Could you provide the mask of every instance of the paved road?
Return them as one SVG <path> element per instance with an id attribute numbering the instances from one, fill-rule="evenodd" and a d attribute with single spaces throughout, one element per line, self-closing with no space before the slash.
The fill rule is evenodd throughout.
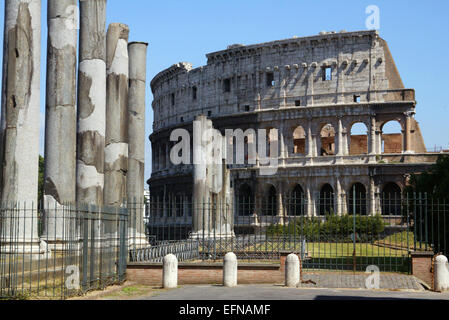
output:
<path id="1" fill-rule="evenodd" d="M 424 300 L 449 300 L 449 293 L 439 294 L 441 293 L 409 291 L 377 291 L 346 289 L 322 289 L 296 288 L 288 288 L 278 285 L 244 285 L 233 288 L 226 288 L 216 285 L 200 285 L 196 286 L 184 286 L 180 288 L 167 291 L 152 296 L 142 297 L 141 300 L 184 300 L 188 301 L 197 300 L 405 300 L 415 299 Z"/>

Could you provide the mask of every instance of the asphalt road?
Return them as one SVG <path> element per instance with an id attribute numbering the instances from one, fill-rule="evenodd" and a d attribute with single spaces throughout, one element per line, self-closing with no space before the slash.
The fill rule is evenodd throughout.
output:
<path id="1" fill-rule="evenodd" d="M 184 300 L 188 301 L 197 300 L 449 300 L 449 293 L 420 292 L 408 291 L 395 291 L 340 289 L 317 289 L 295 288 L 288 288 L 278 285 L 244 285 L 233 288 L 227 288 L 217 285 L 203 285 L 201 286 L 184 286 L 180 288 L 167 291 L 151 296 L 147 296 L 140 298 L 143 300 Z"/>

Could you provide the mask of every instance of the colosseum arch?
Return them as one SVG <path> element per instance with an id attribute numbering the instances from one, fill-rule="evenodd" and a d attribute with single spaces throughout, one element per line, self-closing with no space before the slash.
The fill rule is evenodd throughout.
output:
<path id="1" fill-rule="evenodd" d="M 331 123 L 327 123 L 322 126 L 320 132 L 320 155 L 323 156 L 328 156 L 335 155 L 335 134 L 336 132 L 334 127 Z"/>
<path id="2" fill-rule="evenodd" d="M 299 126 L 293 129 L 293 154 L 301 155 L 305 155 L 306 151 L 306 140 L 305 131 L 303 127 Z"/>
<path id="3" fill-rule="evenodd" d="M 301 216 L 305 214 L 305 194 L 303 189 L 300 184 L 295 184 L 297 185 L 294 185 L 286 199 L 287 205 L 288 215 L 291 216 Z"/>
<path id="4" fill-rule="evenodd" d="M 367 194 L 366 187 L 361 183 L 357 182 L 352 185 L 348 192 L 348 214 L 367 215 Z"/>
<path id="5" fill-rule="evenodd" d="M 265 191 L 263 196 L 262 205 L 262 215 L 269 216 L 276 216 L 277 214 L 278 209 L 277 196 L 277 191 L 275 187 L 271 184 L 267 184 L 265 188 Z"/>
<path id="6" fill-rule="evenodd" d="M 246 184 L 242 184 L 238 190 L 237 200 L 238 210 L 238 215 L 241 216 L 251 216 L 254 212 L 254 194 L 252 189 L 249 185 L 245 183 Z"/>
<path id="7" fill-rule="evenodd" d="M 320 216 L 323 216 L 327 214 L 332 214 L 335 212 L 334 205 L 334 191 L 333 187 L 329 184 L 327 183 L 322 186 L 320 190 L 318 202 L 319 209 L 318 212 Z"/>
<path id="8" fill-rule="evenodd" d="M 349 143 L 349 155 L 359 155 L 368 154 L 368 128 L 364 122 L 356 122 L 351 125 Z"/>
<path id="9" fill-rule="evenodd" d="M 401 187 L 397 183 L 393 182 L 388 182 L 390 183 L 385 184 L 382 189 L 381 196 L 381 209 L 382 215 L 392 215 L 396 216 L 401 215 L 401 210 L 402 194 Z"/>
<path id="10" fill-rule="evenodd" d="M 259 154 L 260 157 L 269 156 L 279 156 L 280 149 L 279 132 L 277 129 L 271 126 L 264 128 L 266 131 L 266 154 Z M 278 154 L 272 155 L 271 154 L 270 148 L 272 142 L 276 142 L 278 144 L 277 153 Z M 257 136 L 257 149 L 259 153 L 259 146 L 258 148 L 259 140 L 258 142 L 259 136 Z"/>
<path id="11" fill-rule="evenodd" d="M 382 154 L 395 154 L 402 153 L 404 149 L 403 145 L 404 141 L 403 134 L 403 129 L 401 123 L 397 120 L 391 120 L 383 123 L 380 128 L 382 133 Z"/>

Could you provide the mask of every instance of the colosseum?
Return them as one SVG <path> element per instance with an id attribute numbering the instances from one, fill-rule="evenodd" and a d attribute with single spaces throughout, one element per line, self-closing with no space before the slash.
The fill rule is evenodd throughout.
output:
<path id="1" fill-rule="evenodd" d="M 231 45 L 225 50 L 207 54 L 207 65 L 196 68 L 185 62 L 176 64 L 156 75 L 151 83 L 154 115 L 153 132 L 150 137 L 152 148 L 152 177 L 148 180 L 151 195 L 175 203 L 160 214 L 160 224 L 183 223 L 198 231 L 201 226 L 195 226 L 196 211 L 183 203 L 192 197 L 196 201 L 217 197 L 212 188 L 198 189 L 194 165 L 173 165 L 170 160 L 170 150 L 177 143 L 169 140 L 173 130 L 182 128 L 192 133 L 194 119 L 205 119 L 225 135 L 225 129 L 277 129 L 279 134 L 268 139 L 279 139 L 278 169 L 275 175 L 261 175 L 257 164 L 224 165 L 226 188 L 222 198 L 234 204 L 227 218 L 236 221 L 244 217 L 271 216 L 273 221 L 282 222 L 283 217 L 298 213 L 310 216 L 321 216 L 330 212 L 341 215 L 353 212 L 360 214 L 392 216 L 396 214 L 398 204 L 388 205 L 381 199 L 402 193 L 410 174 L 425 170 L 436 161 L 438 153 L 427 153 L 419 125 L 415 118 L 417 104 L 414 89 L 405 88 L 386 41 L 374 30 L 351 32 L 322 32 L 317 36 L 300 37 L 252 45 Z M 384 133 L 384 126 L 394 121 L 399 129 L 394 133 Z M 285 200 L 293 195 L 301 208 L 292 210 Z M 254 137 L 247 135 L 245 142 L 250 144 Z M 361 133 L 353 130 L 356 126 L 365 128 Z"/>

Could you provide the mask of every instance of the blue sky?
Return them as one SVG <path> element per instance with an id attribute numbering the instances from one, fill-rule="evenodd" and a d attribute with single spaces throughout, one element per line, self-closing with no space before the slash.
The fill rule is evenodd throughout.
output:
<path id="1" fill-rule="evenodd" d="M 365 8 L 370 5 L 377 5 L 380 9 L 380 34 L 388 43 L 406 88 L 415 88 L 418 104 L 416 118 L 420 123 L 425 142 L 428 147 L 438 146 L 449 147 L 449 136 L 447 132 L 449 115 L 449 38 L 449 0 L 418 1 L 412 0 L 378 1 L 350 0 L 338 1 L 316 0 L 312 1 L 292 0 L 242 0 L 210 1 L 200 0 L 167 0 L 163 1 L 143 0 L 108 0 L 107 23 L 116 22 L 127 23 L 130 27 L 130 41 L 149 41 L 148 62 L 147 117 L 147 136 L 151 133 L 153 117 L 151 106 L 152 97 L 149 82 L 161 70 L 181 61 L 191 62 L 195 67 L 206 64 L 205 53 L 221 50 L 234 43 L 251 44 L 299 36 L 315 35 L 321 31 L 364 30 L 366 17 Z M 46 39 L 46 0 L 42 0 L 42 47 L 41 114 L 45 109 L 45 63 Z M 148 139 L 146 149 L 146 180 L 151 175 L 151 152 Z M 0 25 L 4 24 L 4 11 L 0 11 Z M 43 127 L 41 133 L 41 152 L 43 152 Z M 0 57 L 3 50 L 1 41 L 0 46 Z"/>

